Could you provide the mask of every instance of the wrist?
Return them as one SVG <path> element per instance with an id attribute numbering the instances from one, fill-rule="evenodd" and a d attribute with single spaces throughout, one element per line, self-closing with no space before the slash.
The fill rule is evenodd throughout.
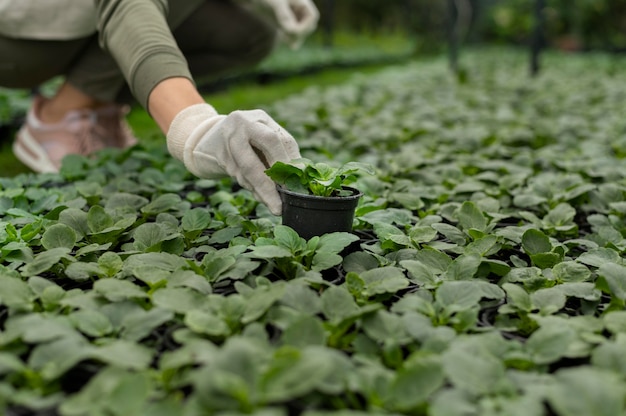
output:
<path id="1" fill-rule="evenodd" d="M 182 77 L 174 77 L 161 80 L 152 90 L 148 98 L 147 110 L 163 132 L 167 132 L 172 121 L 177 114 L 190 106 L 197 104 L 204 104 L 205 100 L 199 93 L 190 79 Z"/>
<path id="2" fill-rule="evenodd" d="M 181 111 L 175 116 L 170 125 L 166 135 L 168 151 L 174 157 L 179 160 L 184 162 L 185 145 L 195 130 L 199 125 L 204 124 L 210 119 L 218 115 L 217 111 L 209 103 L 202 103 L 189 106 Z"/>

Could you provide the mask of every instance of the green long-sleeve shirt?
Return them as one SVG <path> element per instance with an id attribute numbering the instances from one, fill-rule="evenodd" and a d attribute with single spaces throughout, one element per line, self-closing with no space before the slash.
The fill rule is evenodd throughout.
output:
<path id="1" fill-rule="evenodd" d="M 146 109 L 149 94 L 160 81 L 172 77 L 184 77 L 193 80 L 185 58 L 179 49 L 169 28 L 168 22 L 175 26 L 191 13 L 203 0 L 178 0 L 169 8 L 167 0 L 95 0 L 96 6 L 97 26 L 100 45 L 112 55 L 118 64 L 134 95 Z"/>
<path id="2" fill-rule="evenodd" d="M 204 0 L 16 0 L 0 0 L 0 35 L 11 38 L 68 41 L 98 35 L 100 46 L 113 56 L 137 100 L 146 108 L 149 94 L 157 83 L 171 77 L 184 77 L 192 79 L 186 60 L 176 43 L 170 29 L 177 26 L 197 8 Z"/>

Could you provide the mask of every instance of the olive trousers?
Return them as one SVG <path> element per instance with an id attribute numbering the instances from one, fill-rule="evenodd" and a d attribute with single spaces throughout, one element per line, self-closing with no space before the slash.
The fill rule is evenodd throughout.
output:
<path id="1" fill-rule="evenodd" d="M 225 0 L 207 0 L 195 1 L 169 0 L 168 25 L 181 51 L 185 57 L 194 80 L 199 84 L 216 78 L 226 73 L 256 64 L 270 53 L 275 43 L 275 30 L 256 16 Z M 106 102 L 130 103 L 134 101 L 127 83 L 113 58 L 99 47 L 97 34 L 88 37 L 69 41 L 16 39 L 0 36 L 0 86 L 10 88 L 33 89 L 50 79 L 61 76 L 72 85 L 93 98 Z"/>

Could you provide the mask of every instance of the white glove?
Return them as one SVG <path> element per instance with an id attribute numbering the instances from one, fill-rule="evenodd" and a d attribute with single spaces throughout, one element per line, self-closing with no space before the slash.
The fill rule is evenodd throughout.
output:
<path id="1" fill-rule="evenodd" d="M 280 215 L 282 204 L 274 182 L 263 172 L 277 161 L 287 162 L 301 156 L 296 140 L 263 110 L 234 111 L 228 115 L 219 115 L 210 104 L 196 104 L 181 111 L 173 120 L 167 134 L 168 151 L 176 158 L 182 161 L 189 171 L 200 178 L 216 179 L 229 176 L 235 178 L 239 184 L 253 193 L 256 199 L 265 204 L 274 215 Z"/>
<path id="2" fill-rule="evenodd" d="M 280 33 L 288 45 L 295 49 L 301 46 L 304 40 L 316 29 L 319 18 L 319 12 L 314 3 L 310 0 L 248 0 L 247 2 L 271 20 L 272 23 L 277 25 Z M 239 2 L 245 6 L 244 0 Z"/>

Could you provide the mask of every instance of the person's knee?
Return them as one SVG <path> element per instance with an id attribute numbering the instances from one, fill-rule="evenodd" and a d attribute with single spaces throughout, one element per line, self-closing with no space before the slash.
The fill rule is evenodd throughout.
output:
<path id="1" fill-rule="evenodd" d="M 203 56 L 207 59 L 220 59 L 243 64 L 253 64 L 265 58 L 273 49 L 277 36 L 277 28 L 264 17 L 234 1 L 214 0 L 208 0 L 203 3 L 176 28 L 173 33 L 182 52 L 188 57 L 196 58 Z"/>
<path id="2" fill-rule="evenodd" d="M 248 58 L 248 63 L 253 64 L 257 63 L 267 57 L 273 50 L 275 46 L 278 34 L 276 29 L 266 24 L 265 23 L 259 31 L 255 33 L 252 43 L 248 45 L 245 51 L 241 53 Z"/>

